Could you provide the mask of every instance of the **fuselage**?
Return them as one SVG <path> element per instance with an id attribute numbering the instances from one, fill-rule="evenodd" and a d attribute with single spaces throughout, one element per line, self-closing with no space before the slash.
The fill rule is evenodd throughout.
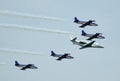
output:
<path id="1" fill-rule="evenodd" d="M 54 57 L 61 57 L 65 54 L 54 54 L 56 55 L 51 55 Z M 68 56 L 64 57 L 68 59 L 73 59 L 72 55 L 71 57 L 69 53 L 68 52 Z"/>
<path id="2" fill-rule="evenodd" d="M 18 64 L 20 65 L 14 65 L 17 67 L 25 67 L 30 64 Z M 30 66 L 30 69 L 37 69 L 36 65 L 35 67 L 34 64 L 31 64 L 33 66 Z"/>
<path id="3" fill-rule="evenodd" d="M 86 34 L 84 35 L 81 36 L 91 37 L 95 35 L 96 34 Z M 96 37 L 95 38 L 101 39 L 105 39 L 105 37 L 101 35 L 99 35 Z"/>
<path id="4" fill-rule="evenodd" d="M 80 24 L 84 24 L 88 22 L 89 21 L 79 21 L 74 23 Z M 94 26 L 98 26 L 98 24 L 91 22 L 92 23 L 88 23 L 87 25 Z"/>

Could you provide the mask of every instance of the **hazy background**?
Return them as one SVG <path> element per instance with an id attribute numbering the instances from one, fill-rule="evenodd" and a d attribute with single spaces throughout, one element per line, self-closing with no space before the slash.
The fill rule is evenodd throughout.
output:
<path id="1" fill-rule="evenodd" d="M 85 0 L 0 0 L 0 11 L 6 11 L 24 13 L 33 14 L 35 15 L 51 17 L 63 19 L 64 21 L 65 22 L 56 21 L 45 19 L 29 18 L 19 17 L 11 15 L 0 15 L 0 24 L 13 24 L 25 26 L 29 26 L 35 28 L 41 28 L 58 30 L 70 32 L 74 33 L 74 35 L 78 37 L 78 39 L 84 40 L 87 37 L 82 37 L 81 34 L 81 28 L 78 28 L 79 24 L 77 24 L 73 23 L 73 19 L 76 15 L 80 20 L 85 20 L 94 19 L 99 26 L 93 27 L 88 26 L 84 30 L 89 33 L 94 33 L 101 32 L 106 38 L 107 39 L 101 40 L 102 39 L 97 39 L 95 40 L 106 48 L 102 49 L 95 49 L 89 48 L 81 50 L 79 50 L 80 47 L 71 43 L 68 34 L 60 34 L 54 33 L 40 32 L 21 30 L 6 28 L 1 28 L 0 26 L 0 48 L 14 49 L 21 50 L 38 52 L 41 54 L 37 55 L 28 54 L 20 53 L 16 53 L 4 52 L 0 51 L 0 80 L 3 81 L 120 81 L 120 57 L 119 53 L 120 48 L 119 46 L 120 38 L 119 34 L 120 26 L 119 22 L 120 16 L 120 1 L 118 0 L 89 0 L 91 1 Z M 63 53 L 67 52 L 71 53 L 72 56 L 74 56 L 74 59 L 70 60 L 63 59 L 63 61 L 56 61 L 54 57 L 50 57 L 50 53 L 51 49 L 57 53 Z M 29 69 L 25 71 L 18 70 L 21 69 L 14 66 L 14 61 L 17 60 L 21 63 L 32 63 L 36 65 L 36 66 L 40 68 L 36 70 L 31 70 Z"/>

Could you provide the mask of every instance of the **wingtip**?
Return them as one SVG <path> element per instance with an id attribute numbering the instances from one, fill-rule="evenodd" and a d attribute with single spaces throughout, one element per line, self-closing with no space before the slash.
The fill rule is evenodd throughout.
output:
<path id="1" fill-rule="evenodd" d="M 56 59 L 57 61 L 61 61 L 61 59 Z"/>

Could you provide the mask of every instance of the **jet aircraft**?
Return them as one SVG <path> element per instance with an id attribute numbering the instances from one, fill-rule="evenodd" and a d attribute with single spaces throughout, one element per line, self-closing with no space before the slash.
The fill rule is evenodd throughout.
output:
<path id="1" fill-rule="evenodd" d="M 80 50 L 81 49 L 88 48 L 88 47 L 97 48 L 105 48 L 97 43 L 94 42 L 96 41 L 81 41 L 77 40 L 77 37 L 71 37 L 71 39 L 70 39 L 73 44 L 81 46 Z"/>
<path id="2" fill-rule="evenodd" d="M 15 61 L 15 66 L 17 67 L 21 67 L 20 71 L 21 70 L 32 69 L 37 69 L 39 68 L 33 65 L 35 64 L 19 64 L 18 61 Z"/>
<path id="3" fill-rule="evenodd" d="M 88 37 L 90 37 L 86 40 L 91 40 L 95 38 L 101 39 L 105 39 L 105 37 L 101 35 L 103 34 L 101 33 L 92 34 L 88 34 L 83 30 L 82 29 L 82 34 L 80 35 Z"/>
<path id="4" fill-rule="evenodd" d="M 70 56 L 70 53 L 58 54 L 54 53 L 54 51 L 51 51 L 51 56 L 55 57 L 59 57 L 55 60 L 59 60 L 59 61 L 65 58 L 68 59 L 73 59 L 75 57 Z"/>
<path id="5" fill-rule="evenodd" d="M 74 23 L 81 24 L 83 25 L 79 26 L 80 28 L 84 28 L 86 26 L 97 26 L 99 25 L 95 23 L 94 24 L 95 20 L 83 21 L 78 20 L 77 17 L 74 17 Z"/>

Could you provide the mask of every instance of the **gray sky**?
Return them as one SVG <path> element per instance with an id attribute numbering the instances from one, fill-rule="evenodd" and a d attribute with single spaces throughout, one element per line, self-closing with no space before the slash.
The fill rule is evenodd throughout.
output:
<path id="1" fill-rule="evenodd" d="M 76 15 L 80 20 L 85 20 L 94 19 L 99 25 L 100 26 L 92 27 L 86 27 L 84 30 L 89 33 L 93 33 L 100 32 L 107 38 L 103 40 L 97 39 L 95 40 L 106 48 L 102 49 L 94 49 L 90 48 L 81 50 L 79 50 L 79 46 L 75 45 L 74 45 L 70 42 L 69 35 L 67 34 L 61 34 L 44 32 L 28 31 L 24 30 L 12 29 L 0 27 L 0 48 L 13 49 L 29 51 L 37 52 L 41 53 L 39 55 L 25 54 L 27 53 L 4 52 L 0 51 L 0 72 L 1 70 L 0 76 L 0 80 L 3 81 L 57 81 L 112 81 L 120 81 L 120 76 L 119 78 L 120 72 L 120 64 L 119 66 L 120 61 L 119 56 L 120 58 L 119 51 L 119 43 L 120 39 L 119 34 L 120 27 L 119 23 L 120 15 L 119 17 L 120 12 L 119 7 L 120 9 L 120 4 L 119 6 L 120 1 L 118 0 L 89 0 L 91 1 L 85 0 L 49 0 L 13 0 L 0 0 L 0 11 L 6 11 L 24 13 L 32 14 L 41 16 L 41 17 L 45 16 L 50 17 L 59 18 L 64 20 L 64 22 L 49 20 L 50 19 L 45 19 L 21 17 L 16 16 L 12 15 L 1 15 L 0 13 L 0 24 L 14 24 L 22 26 L 28 26 L 34 28 L 42 28 L 62 31 L 71 32 L 80 39 L 82 40 L 86 39 L 86 37 L 82 37 L 80 36 L 81 32 L 82 29 L 78 28 L 78 24 L 73 23 L 73 19 Z M 57 53 L 61 53 L 70 52 L 74 58 L 75 59 L 71 60 L 56 61 L 54 57 L 50 57 L 50 53 L 51 49 Z M 17 60 L 21 63 L 32 63 L 39 67 L 39 69 L 35 70 L 30 70 L 22 71 L 18 68 L 14 66 L 14 61 Z"/>

